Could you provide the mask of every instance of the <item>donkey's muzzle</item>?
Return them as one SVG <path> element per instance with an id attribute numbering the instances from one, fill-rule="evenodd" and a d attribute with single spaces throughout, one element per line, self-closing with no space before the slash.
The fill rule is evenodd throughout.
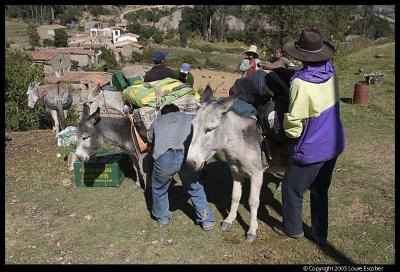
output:
<path id="1" fill-rule="evenodd" d="M 199 162 L 193 159 L 187 159 L 187 163 L 189 167 L 190 167 L 194 170 L 197 171 L 203 168 L 205 162 L 203 161 L 204 162 Z"/>

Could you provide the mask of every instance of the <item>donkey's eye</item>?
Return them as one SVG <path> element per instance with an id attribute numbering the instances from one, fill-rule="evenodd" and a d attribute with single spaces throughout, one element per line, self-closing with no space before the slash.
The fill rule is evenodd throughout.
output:
<path id="1" fill-rule="evenodd" d="M 83 141 L 84 140 L 86 140 L 91 137 L 88 135 L 84 135 L 86 136 L 82 136 Z"/>
<path id="2" fill-rule="evenodd" d="M 206 129 L 206 133 L 207 133 L 215 129 L 215 127 L 213 128 L 208 128 Z"/>

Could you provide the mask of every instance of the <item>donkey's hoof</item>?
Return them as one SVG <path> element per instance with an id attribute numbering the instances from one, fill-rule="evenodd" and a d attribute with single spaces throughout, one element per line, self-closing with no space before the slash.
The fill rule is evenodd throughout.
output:
<path id="1" fill-rule="evenodd" d="M 221 230 L 223 231 L 227 231 L 231 229 L 232 228 L 232 224 L 227 222 L 223 221 L 221 225 Z"/>
<path id="2" fill-rule="evenodd" d="M 246 242 L 252 242 L 256 239 L 256 235 L 251 234 L 247 234 L 246 238 Z"/>

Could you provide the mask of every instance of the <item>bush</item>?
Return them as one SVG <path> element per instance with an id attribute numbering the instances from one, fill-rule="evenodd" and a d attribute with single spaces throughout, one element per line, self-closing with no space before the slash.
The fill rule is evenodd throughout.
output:
<path id="1" fill-rule="evenodd" d="M 136 52 L 132 52 L 132 53 L 131 57 L 130 62 L 135 63 L 139 63 L 144 61 L 144 55 L 141 53 Z"/>
<path id="2" fill-rule="evenodd" d="M 51 47 L 54 46 L 54 41 L 49 39 L 44 39 L 43 41 L 43 45 L 47 47 Z"/>
<path id="3" fill-rule="evenodd" d="M 79 122 L 80 116 L 77 110 L 75 105 L 72 105 L 72 106 L 68 112 L 67 118 L 66 121 L 66 126 L 77 126 L 77 125 Z"/>
<path id="4" fill-rule="evenodd" d="M 74 60 L 71 60 L 71 66 L 70 70 L 75 71 L 79 70 L 78 69 L 79 62 Z"/>
<path id="5" fill-rule="evenodd" d="M 158 33 L 154 35 L 153 34 L 152 38 L 154 42 L 158 44 L 162 43 L 164 39 L 162 34 L 160 33 Z"/>
<path id="6" fill-rule="evenodd" d="M 168 31 L 167 31 L 164 37 L 165 40 L 170 40 L 174 39 L 177 35 L 178 34 L 174 31 L 170 31 L 172 30 Z"/>
<path id="7" fill-rule="evenodd" d="M 105 62 L 104 69 L 104 70 L 109 71 L 115 69 L 117 69 L 118 65 L 114 54 L 112 50 L 104 47 L 101 49 L 101 53 L 100 58 Z"/>
<path id="8" fill-rule="evenodd" d="M 199 46 L 200 51 L 203 52 L 210 52 L 214 51 L 214 48 L 212 46 L 208 46 L 204 45 L 205 46 Z"/>
<path id="9" fill-rule="evenodd" d="M 237 54 L 242 54 L 244 50 L 243 48 L 227 48 L 224 50 L 226 53 Z"/>
<path id="10" fill-rule="evenodd" d="M 26 93 L 29 83 L 44 77 L 43 72 L 43 68 L 40 66 L 32 66 L 28 58 L 18 53 L 6 50 L 5 65 L 5 127 L 6 131 L 23 131 L 42 128 L 49 127 L 50 121 L 47 114 L 44 109 L 43 104 L 37 103 L 34 109 L 28 108 L 27 97 Z"/>
<path id="11" fill-rule="evenodd" d="M 229 42 L 234 42 L 235 40 L 238 41 L 243 41 L 244 39 L 244 35 L 243 31 L 231 31 L 227 32 L 226 36 L 226 40 Z"/>
<path id="12" fill-rule="evenodd" d="M 68 43 L 68 36 L 67 32 L 63 29 L 55 29 L 54 44 L 57 47 L 67 47 Z"/>
<path id="13" fill-rule="evenodd" d="M 225 66 L 217 62 L 212 61 L 208 58 L 207 57 L 204 64 L 204 68 L 210 68 L 217 69 L 222 68 Z"/>

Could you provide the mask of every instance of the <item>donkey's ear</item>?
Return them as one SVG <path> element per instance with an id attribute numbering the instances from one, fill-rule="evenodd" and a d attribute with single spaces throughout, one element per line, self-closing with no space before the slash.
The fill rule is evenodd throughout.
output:
<path id="1" fill-rule="evenodd" d="M 96 111 L 88 118 L 93 120 L 93 125 L 97 124 L 101 119 L 100 116 L 100 107 L 97 107 Z"/>
<path id="2" fill-rule="evenodd" d="M 206 103 L 212 100 L 213 92 L 209 84 L 208 83 L 205 89 L 202 93 L 200 102 L 201 104 Z"/>
<path id="3" fill-rule="evenodd" d="M 83 105 L 82 117 L 85 117 L 89 116 L 90 112 L 90 110 L 89 106 L 85 103 Z"/>
<path id="4" fill-rule="evenodd" d="M 237 98 L 237 96 L 229 96 L 229 97 L 221 99 L 218 101 L 217 106 L 220 111 L 222 111 L 223 114 L 229 111 L 230 108 Z"/>

